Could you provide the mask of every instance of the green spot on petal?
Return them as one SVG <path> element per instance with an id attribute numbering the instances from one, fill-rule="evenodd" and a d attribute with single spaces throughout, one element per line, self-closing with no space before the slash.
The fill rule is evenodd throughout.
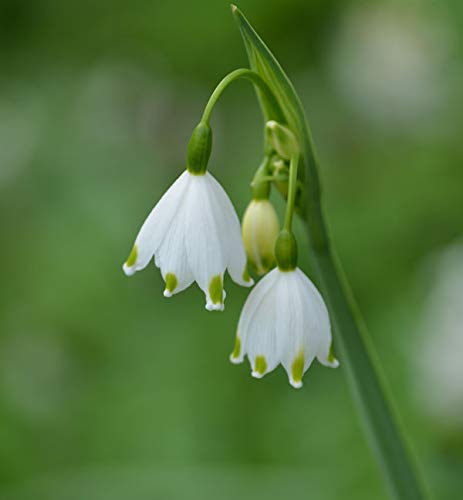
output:
<path id="1" fill-rule="evenodd" d="M 249 282 L 251 278 L 248 270 L 247 266 L 246 266 L 243 272 L 242 278 L 244 282 Z"/>
<path id="2" fill-rule="evenodd" d="M 215 275 L 211 280 L 209 287 L 209 295 L 211 300 L 213 304 L 218 304 L 222 303 L 223 291 L 223 284 L 221 275 Z"/>
<path id="3" fill-rule="evenodd" d="M 171 293 L 177 288 L 178 282 L 176 275 L 172 273 L 167 273 L 165 279 L 166 286 L 166 290 Z"/>
<path id="4" fill-rule="evenodd" d="M 298 383 L 302 381 L 302 378 L 304 370 L 304 354 L 302 350 L 300 352 L 293 362 L 291 369 L 292 378 L 295 383 Z"/>
<path id="5" fill-rule="evenodd" d="M 235 342 L 234 350 L 233 351 L 231 357 L 232 355 L 232 358 L 236 359 L 240 356 L 241 348 L 241 342 L 239 337 L 237 335 Z"/>
<path id="6" fill-rule="evenodd" d="M 136 262 L 138 254 L 138 253 L 136 245 L 134 245 L 130 254 L 126 262 L 126 265 L 129 267 L 133 267 Z"/>
<path id="7" fill-rule="evenodd" d="M 256 356 L 255 361 L 255 371 L 261 375 L 263 375 L 266 371 L 267 367 L 267 363 L 264 356 Z"/>
<path id="8" fill-rule="evenodd" d="M 327 359 L 328 362 L 331 363 L 335 362 L 336 360 L 333 350 L 333 344 L 331 343 L 328 356 Z"/>

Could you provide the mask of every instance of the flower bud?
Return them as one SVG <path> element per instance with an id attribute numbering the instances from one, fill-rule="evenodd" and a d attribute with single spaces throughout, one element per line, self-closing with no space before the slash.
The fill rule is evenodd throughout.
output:
<path id="1" fill-rule="evenodd" d="M 248 206 L 245 212 L 242 223 L 242 229 L 243 241 L 249 264 L 257 274 L 262 275 L 269 271 L 275 264 L 275 254 L 274 256 L 275 243 L 279 233 L 279 221 L 275 210 L 269 199 L 253 199 Z"/>
<path id="2" fill-rule="evenodd" d="M 266 129 L 270 142 L 279 156 L 286 160 L 290 160 L 293 155 L 299 153 L 299 148 L 297 140 L 293 132 L 288 128 L 273 120 L 266 122 Z"/>

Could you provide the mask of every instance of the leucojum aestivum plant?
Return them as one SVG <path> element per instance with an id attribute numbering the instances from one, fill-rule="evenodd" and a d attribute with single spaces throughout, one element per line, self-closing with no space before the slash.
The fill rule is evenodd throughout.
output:
<path id="1" fill-rule="evenodd" d="M 303 376 L 315 358 L 324 365 L 335 368 L 339 365 L 332 348 L 331 323 L 336 347 L 365 426 L 366 433 L 387 480 L 392 497 L 404 500 L 417 500 L 425 497 L 391 407 L 374 353 L 346 280 L 333 250 L 324 220 L 317 158 L 305 114 L 293 86 L 277 61 L 240 11 L 233 5 L 232 10 L 242 35 L 251 67 L 233 71 L 223 78 L 211 95 L 199 123 L 194 129 L 188 146 L 186 169 L 162 197 L 141 227 L 132 250 L 122 269 L 129 276 L 142 269 L 154 258 L 165 282 L 164 296 L 170 297 L 196 282 L 206 295 L 206 310 L 223 310 L 225 298 L 223 279 L 226 270 L 236 283 L 250 288 L 254 283 L 246 267 L 262 277 L 249 294 L 238 323 L 235 345 L 230 358 L 233 363 L 241 363 L 247 355 L 253 375 L 259 379 L 282 363 L 294 388 L 301 388 Z M 237 79 L 248 79 L 255 87 L 264 117 L 264 144 L 261 162 L 252 179 L 252 199 L 246 211 L 241 225 L 228 195 L 207 169 L 212 145 L 211 114 L 223 91 Z M 306 228 L 310 254 L 323 294 L 297 266 L 298 248 L 307 242 L 297 242 L 292 230 L 294 213 L 300 216 Z M 286 198 L 284 225 L 280 231 L 278 218 L 268 196 L 273 186 Z"/>

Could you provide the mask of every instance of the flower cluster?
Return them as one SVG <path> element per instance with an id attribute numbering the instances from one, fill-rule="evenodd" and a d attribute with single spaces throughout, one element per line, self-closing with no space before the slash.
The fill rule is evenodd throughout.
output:
<path id="1" fill-rule="evenodd" d="M 247 355 L 254 377 L 261 378 L 281 363 L 287 372 L 290 384 L 296 388 L 302 387 L 302 378 L 315 358 L 325 366 L 336 367 L 338 362 L 333 355 L 329 315 L 323 299 L 313 283 L 297 266 L 297 243 L 290 229 L 294 210 L 299 156 L 297 140 L 288 128 L 274 121 L 267 122 L 266 131 L 270 147 L 252 182 L 252 199 L 244 215 L 242 227 L 230 199 L 222 187 L 207 169 L 213 135 L 208 123 L 205 119 L 194 130 L 188 149 L 187 168 L 177 179 L 155 206 L 140 229 L 131 252 L 123 267 L 125 274 L 129 276 L 142 269 L 152 260 L 160 270 L 165 283 L 164 297 L 169 297 L 187 288 L 195 281 L 206 295 L 206 310 L 223 310 L 226 293 L 223 287 L 225 270 L 237 284 L 250 287 L 254 284 L 247 270 L 248 265 L 258 275 L 264 275 L 249 295 L 240 316 L 234 349 L 229 359 L 234 363 L 241 363 Z M 280 183 L 288 196 L 284 227 L 281 231 L 277 214 L 269 199 L 271 182 Z"/>

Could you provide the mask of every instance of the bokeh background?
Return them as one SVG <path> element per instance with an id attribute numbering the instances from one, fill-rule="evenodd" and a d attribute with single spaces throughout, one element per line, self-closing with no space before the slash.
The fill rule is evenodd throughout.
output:
<path id="1" fill-rule="evenodd" d="M 154 266 L 128 280 L 120 270 L 143 218 L 184 167 L 186 143 L 212 88 L 225 73 L 248 62 L 227 2 L 214 0 L 181 1 L 153 0 L 1 0 L 0 5 L 0 391 L 0 500 L 283 499 L 386 499 L 381 476 L 369 450 L 341 368 L 330 371 L 315 364 L 306 375 L 303 391 L 291 389 L 281 368 L 259 381 L 252 379 L 248 365 L 232 366 L 228 361 L 239 313 L 248 293 L 228 280 L 225 313 L 206 313 L 202 294 L 195 286 L 168 301 L 162 296 L 163 282 Z M 278 57 L 293 80 L 308 113 L 321 160 L 326 210 L 335 244 L 368 325 L 408 437 L 432 492 L 440 500 L 459 498 L 462 490 L 463 456 L 463 228 L 463 3 L 459 0 L 422 1 L 290 0 L 241 0 L 241 8 Z M 262 121 L 251 85 L 241 81 L 228 90 L 212 117 L 215 137 L 211 169 L 227 190 L 241 216 L 249 199 L 249 182 L 261 156 Z M 310 274 L 310 256 L 301 249 L 302 266 Z"/>

